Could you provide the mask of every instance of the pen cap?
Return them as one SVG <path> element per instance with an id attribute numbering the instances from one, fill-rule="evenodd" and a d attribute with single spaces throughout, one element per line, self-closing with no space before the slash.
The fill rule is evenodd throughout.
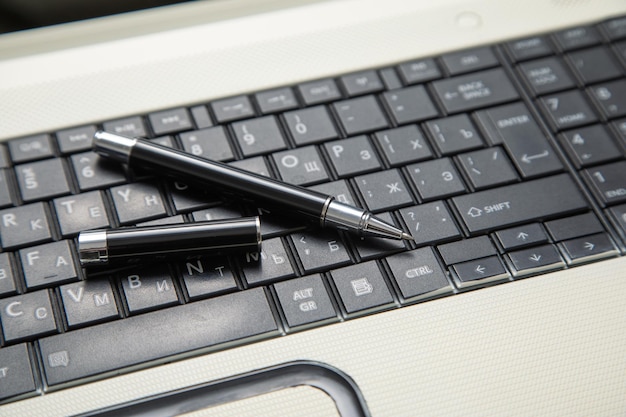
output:
<path id="1" fill-rule="evenodd" d="M 159 226 L 133 227 L 81 232 L 78 237 L 78 246 L 79 258 L 82 266 L 91 266 L 115 264 L 134 263 L 149 259 L 160 260 L 168 260 L 174 258 L 183 258 L 198 255 L 219 255 L 235 252 L 260 252 L 261 240 L 259 216 L 224 220 Z"/>

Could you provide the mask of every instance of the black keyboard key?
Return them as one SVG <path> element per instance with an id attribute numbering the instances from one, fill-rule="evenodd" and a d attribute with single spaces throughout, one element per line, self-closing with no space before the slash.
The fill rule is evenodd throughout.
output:
<path id="1" fill-rule="evenodd" d="M 391 239 L 382 239 L 374 237 L 366 238 L 352 240 L 361 260 L 367 260 L 374 259 L 397 252 L 405 250 L 405 246 L 403 241 Z M 395 223 L 392 217 L 389 213 L 380 213 L 375 216 L 391 225 Z"/>
<path id="2" fill-rule="evenodd" d="M 400 213 L 410 233 L 418 246 L 452 240 L 460 236 L 460 233 L 453 219 L 446 206 L 442 201 L 434 202 L 406 208 L 400 210 Z"/>
<path id="3" fill-rule="evenodd" d="M 181 182 L 175 181 L 169 181 L 165 184 L 167 185 L 168 194 L 172 201 L 176 212 L 181 213 L 204 208 L 210 206 L 223 203 L 219 195 L 209 188 L 202 188 L 191 186 Z"/>
<path id="4" fill-rule="evenodd" d="M 626 204 L 616 206 L 612 207 L 607 211 L 611 216 L 613 223 L 621 234 L 625 242 L 626 240 Z"/>
<path id="5" fill-rule="evenodd" d="M 400 65 L 399 68 L 400 73 L 405 83 L 410 85 L 415 84 L 422 83 L 436 79 L 441 78 L 442 75 L 434 59 L 430 58 L 422 59 L 408 62 Z"/>
<path id="6" fill-rule="evenodd" d="M 6 168 L 10 166 L 11 164 L 8 150 L 4 144 L 0 143 L 0 168 Z"/>
<path id="7" fill-rule="evenodd" d="M 440 101 L 448 113 L 456 113 L 504 103 L 515 99 L 519 97 L 517 92 L 505 73 L 501 68 L 493 69 L 433 82 L 433 87 Z"/>
<path id="8" fill-rule="evenodd" d="M 523 177 L 529 178 L 559 171 L 564 168 L 545 135 L 526 106 L 522 102 L 509 105 L 503 106 L 477 113 L 477 118 L 490 141 L 495 144 L 503 144 L 511 157 L 516 167 Z"/>
<path id="9" fill-rule="evenodd" d="M 50 157 L 54 155 L 54 151 L 51 138 L 49 134 L 40 134 L 12 140 L 8 142 L 8 146 L 13 163 L 18 163 L 40 159 Z"/>
<path id="10" fill-rule="evenodd" d="M 120 274 L 120 278 L 122 289 L 130 315 L 178 304 L 179 300 L 169 268 L 160 266 L 152 265 L 154 266 L 137 267 L 127 270 Z"/>
<path id="11" fill-rule="evenodd" d="M 359 136 L 352 138 L 329 142 L 324 145 L 329 156 L 329 158 L 338 177 L 342 178 L 377 170 L 382 167 L 375 152 L 371 144 L 366 136 Z"/>
<path id="12" fill-rule="evenodd" d="M 131 183 L 111 188 L 110 190 L 112 198 L 119 221 L 121 225 L 135 224 L 136 223 L 164 216 L 167 214 L 161 195 L 158 189 L 155 185 L 148 183 Z"/>
<path id="13" fill-rule="evenodd" d="M 87 153 L 76 154 L 72 155 L 70 160 L 74 169 L 80 190 L 83 191 L 120 184 L 126 181 L 126 176 L 123 165 L 108 161 L 94 152 L 85 152 Z"/>
<path id="14" fill-rule="evenodd" d="M 70 186 L 66 176 L 64 167 L 61 159 L 46 159 L 48 160 L 39 161 L 15 166 L 15 170 L 18 184 L 22 198 L 27 202 L 67 194 L 70 192 Z"/>
<path id="15" fill-rule="evenodd" d="M 437 199 L 463 193 L 466 191 L 465 187 L 451 159 L 449 158 L 442 158 L 434 160 L 419 163 L 408 166 L 407 170 L 412 181 L 417 190 L 420 197 L 425 201 Z"/>
<path id="16" fill-rule="evenodd" d="M 98 278 L 64 285 L 59 288 L 63 304 L 63 308 L 69 329 L 114 319 L 119 317 L 118 309 L 110 282 L 106 279 Z"/>
<path id="17" fill-rule="evenodd" d="M 612 45 L 615 52 L 618 58 L 622 63 L 622 64 L 626 65 L 626 41 L 621 41 L 623 42 L 616 43 Z"/>
<path id="18" fill-rule="evenodd" d="M 265 176 L 270 177 L 270 172 L 266 162 L 264 158 L 260 156 L 257 157 L 249 158 L 241 160 L 230 162 L 229 165 L 248 171 L 256 173 Z"/>
<path id="19" fill-rule="evenodd" d="M 170 135 L 164 135 L 166 136 L 162 136 L 154 138 L 149 139 L 151 143 L 152 142 L 166 147 L 172 148 L 176 148 L 177 146 L 174 141 L 173 137 Z"/>
<path id="20" fill-rule="evenodd" d="M 624 174 L 626 171 L 626 161 L 620 161 L 609 164 L 600 166 L 586 170 L 581 173 L 597 199 L 603 206 L 626 202 L 626 177 Z"/>
<path id="21" fill-rule="evenodd" d="M 446 54 L 441 57 L 443 63 L 449 74 L 453 75 L 457 75 L 468 72 L 485 69 L 499 65 L 499 62 L 495 55 L 490 47 L 476 47 L 478 48 L 467 49 L 462 51 L 454 52 Z"/>
<path id="22" fill-rule="evenodd" d="M 346 204 L 353 206 L 357 206 L 357 205 L 348 186 L 346 180 L 340 180 L 308 187 L 307 188 L 320 192 L 327 195 L 333 196 L 339 201 Z"/>
<path id="23" fill-rule="evenodd" d="M 0 296 L 11 294 L 16 291 L 15 271 L 14 273 L 15 268 L 11 258 L 8 253 L 0 253 Z"/>
<path id="24" fill-rule="evenodd" d="M 511 252 L 507 255 L 510 262 L 512 273 L 516 277 L 543 272 L 550 270 L 559 269 L 563 268 L 565 265 L 561 257 L 556 249 L 553 245 L 545 245 Z"/>
<path id="25" fill-rule="evenodd" d="M 208 159 L 222 162 L 232 160 L 234 156 L 223 126 L 218 126 L 199 130 L 181 133 L 180 138 L 183 148 L 183 150 L 194 155 Z"/>
<path id="26" fill-rule="evenodd" d="M 613 140 L 609 131 L 604 125 L 594 125 L 592 126 L 579 128 L 565 132 L 559 137 L 570 158 L 577 168 L 586 167 L 613 160 L 621 157 L 622 153 Z"/>
<path id="27" fill-rule="evenodd" d="M 236 138 L 245 157 L 268 153 L 286 148 L 286 142 L 278 126 L 275 116 L 266 116 L 259 118 L 233 123 L 232 126 Z"/>
<path id="28" fill-rule="evenodd" d="M 9 182 L 9 171 L 5 169 L 0 169 L 0 207 L 4 207 L 12 205 L 13 199 L 11 188 L 12 188 Z"/>
<path id="29" fill-rule="evenodd" d="M 349 317 L 354 315 L 363 314 L 371 311 L 389 307 L 393 305 L 393 299 L 385 281 L 375 261 L 361 263 L 334 270 L 331 273 L 333 282 L 338 293 L 341 302 L 345 311 Z"/>
<path id="30" fill-rule="evenodd" d="M 223 205 L 224 206 L 218 206 L 196 211 L 192 213 L 193 220 L 197 222 L 204 221 L 208 221 L 226 219 L 230 219 L 235 218 L 242 217 L 241 211 L 235 207 Z"/>
<path id="31" fill-rule="evenodd" d="M 174 109 L 166 110 L 152 113 L 148 115 L 148 119 L 156 136 L 160 136 L 192 129 L 193 125 L 189 112 L 186 108 L 176 108 Z"/>
<path id="32" fill-rule="evenodd" d="M 398 89 L 387 92 L 383 94 L 383 98 L 396 124 L 403 125 L 401 124 L 414 123 L 436 117 L 439 115 L 438 111 L 429 96 L 424 86 L 413 86 L 402 89 Z"/>
<path id="33" fill-rule="evenodd" d="M 579 51 L 568 54 L 568 58 L 573 69 L 581 82 L 586 85 L 616 78 L 623 76 L 623 70 L 615 60 L 615 59 L 607 49 L 602 47 Z"/>
<path id="34" fill-rule="evenodd" d="M 298 148 L 276 153 L 273 156 L 279 173 L 283 181 L 291 184 L 300 185 L 311 185 L 329 180 L 329 176 L 323 163 L 315 146 L 308 146 L 306 147 Z"/>
<path id="35" fill-rule="evenodd" d="M 542 226 L 538 222 L 525 225 L 498 231 L 494 234 L 503 250 L 508 251 L 534 245 L 540 244 L 548 242 L 548 237 Z"/>
<path id="36" fill-rule="evenodd" d="M 374 212 L 386 211 L 414 203 L 409 190 L 400 173 L 397 169 L 393 169 L 355 177 L 355 182 L 368 208 Z"/>
<path id="37" fill-rule="evenodd" d="M 477 286 L 481 286 L 486 284 L 505 280 L 509 278 L 509 274 L 506 270 L 497 256 L 492 256 L 476 260 L 468 261 L 461 263 L 452 266 L 453 276 L 456 285 L 460 288 L 469 288 Z"/>
<path id="38" fill-rule="evenodd" d="M 389 125 L 380 106 L 374 96 L 366 96 L 333 103 L 333 108 L 336 113 L 344 131 L 349 136 L 355 135 L 385 128 Z"/>
<path id="39" fill-rule="evenodd" d="M 610 119 L 619 117 L 626 116 L 626 80 L 618 80 L 611 82 L 605 83 L 593 86 L 589 90 L 591 96 L 600 109 L 603 115 L 606 119 Z"/>
<path id="40" fill-rule="evenodd" d="M 314 107 L 287 112 L 283 115 L 292 138 L 298 146 L 319 142 L 339 137 L 337 131 L 325 106 L 320 106 Z"/>
<path id="41" fill-rule="evenodd" d="M 464 114 L 453 116 L 445 118 L 428 121 L 425 125 L 439 152 L 444 155 L 449 155 L 482 147 L 484 146 L 482 138 L 479 132 L 473 125 L 468 116 Z"/>
<path id="42" fill-rule="evenodd" d="M 566 258 L 568 264 L 573 265 L 599 259 L 616 256 L 619 253 L 609 236 L 605 233 L 601 233 L 565 241 L 559 244 Z"/>
<path id="43" fill-rule="evenodd" d="M 103 129 L 106 131 L 129 137 L 148 137 L 147 130 L 143 119 L 139 116 L 135 116 L 115 120 L 103 123 Z"/>
<path id="44" fill-rule="evenodd" d="M 196 128 L 201 129 L 207 128 L 213 126 L 213 123 L 209 114 L 206 106 L 202 105 L 198 105 L 190 108 L 189 110 Z"/>
<path id="45" fill-rule="evenodd" d="M 89 150 L 92 146 L 93 137 L 96 132 L 96 128 L 93 124 L 64 130 L 56 132 L 57 141 L 61 153 L 65 154 Z"/>
<path id="46" fill-rule="evenodd" d="M 414 162 L 431 158 L 433 154 L 430 149 L 427 142 L 417 126 L 413 125 L 409 125 L 392 129 L 380 131 L 375 134 L 376 139 L 382 152 L 390 166 L 394 167 L 404 165 L 410 162 Z"/>
<path id="47" fill-rule="evenodd" d="M 477 233 L 500 228 L 525 222 L 552 217 L 581 210 L 589 207 L 575 184 L 567 174 L 559 175 L 478 192 L 453 198 L 452 201 L 470 233 Z"/>
<path id="48" fill-rule="evenodd" d="M 307 277 L 298 278 L 275 284 L 274 286 L 281 308 L 286 320 L 288 326 L 291 330 L 296 327 L 329 322 L 337 319 L 337 315 L 322 279 L 319 275 L 305 276 Z"/>
<path id="49" fill-rule="evenodd" d="M 567 70 L 561 60 L 555 56 L 542 59 L 523 63 L 519 66 L 519 70 L 524 78 L 526 84 L 534 96 L 565 90 L 576 86 L 574 79 Z"/>
<path id="50" fill-rule="evenodd" d="M 346 247 L 337 233 L 331 230 L 325 230 L 321 231 L 316 231 L 297 233 L 291 235 L 292 241 L 302 265 L 305 273 L 319 272 L 331 269 L 345 265 L 351 262 Z"/>
<path id="51" fill-rule="evenodd" d="M 93 191 L 66 197 L 54 199 L 54 205 L 61 233 L 65 237 L 73 236 L 82 231 L 92 229 L 111 227 L 111 223 L 108 217 L 100 191 Z"/>
<path id="52" fill-rule="evenodd" d="M 538 103 L 543 111 L 552 129 L 556 131 L 567 129 L 592 123 L 597 121 L 597 117 L 581 91 L 575 90 L 558 94 L 545 96 L 540 99 Z"/>
<path id="53" fill-rule="evenodd" d="M 595 28 L 591 26 L 581 26 L 577 27 L 571 28 L 556 32 L 553 36 L 557 44 L 561 50 L 565 51 L 582 48 L 595 45 L 601 42 L 602 40 L 601 36 Z"/>
<path id="54" fill-rule="evenodd" d="M 256 101 L 262 113 L 267 114 L 290 110 L 298 107 L 298 102 L 292 89 L 288 87 L 282 87 L 284 88 L 279 88 L 256 93 L 255 96 Z"/>
<path id="55" fill-rule="evenodd" d="M 232 291 L 238 289 L 235 276 L 226 258 L 204 257 L 190 259 L 180 263 L 179 266 L 185 289 L 190 300 L 194 300 Z"/>
<path id="56" fill-rule="evenodd" d="M 285 248 L 280 238 L 273 238 L 263 240 L 261 252 L 250 252 L 242 255 L 238 258 L 242 266 L 245 279 L 249 285 L 253 286 L 287 278 L 293 277 L 295 272 Z"/>
<path id="57" fill-rule="evenodd" d="M 496 248 L 487 236 L 477 237 L 440 245 L 437 248 L 443 260 L 446 265 L 451 265 L 471 260 L 492 256 L 497 254 Z"/>
<path id="58" fill-rule="evenodd" d="M 27 248 L 19 251 L 22 268 L 27 288 L 31 289 L 51 286 L 57 284 L 79 280 L 78 269 L 76 266 L 76 260 L 74 256 L 74 250 L 67 240 L 54 242 Z"/>
<path id="59" fill-rule="evenodd" d="M 324 79 L 303 83 L 298 85 L 297 88 L 304 101 L 307 106 L 338 100 L 342 97 L 340 90 L 334 80 L 329 78 L 330 79 Z"/>
<path id="60" fill-rule="evenodd" d="M 137 226 L 156 226 L 171 225 L 176 224 L 185 223 L 185 218 L 181 215 L 174 215 L 176 216 L 171 216 L 152 220 L 138 223 Z"/>
<path id="61" fill-rule="evenodd" d="M 256 114 L 248 96 L 242 95 L 234 97 L 217 100 L 211 103 L 210 106 L 216 118 L 218 123 L 223 123 L 252 117 Z"/>
<path id="62" fill-rule="evenodd" d="M 600 24 L 606 36 L 611 40 L 617 40 L 621 39 L 626 38 L 626 17 L 619 17 Z"/>
<path id="63" fill-rule="evenodd" d="M 276 334 L 277 326 L 263 290 L 259 288 L 212 298 L 98 325 L 39 340 L 47 384 L 54 385 L 154 360 L 162 360 L 171 355 L 187 353 L 197 349 L 210 348 L 229 343 Z M 133 352 L 133 355 L 121 355 L 120 352 Z M 65 358 L 60 364 L 57 358 Z M 115 348 L 111 349 L 113 339 Z"/>
<path id="64" fill-rule="evenodd" d="M 380 77 L 383 83 L 386 90 L 391 90 L 400 88 L 403 86 L 401 81 L 394 68 L 386 68 L 379 71 Z"/>
<path id="65" fill-rule="evenodd" d="M 380 91 L 384 89 L 383 83 L 377 73 L 373 70 L 368 70 L 350 74 L 341 77 L 340 81 L 344 89 L 349 96 L 356 96 Z"/>
<path id="66" fill-rule="evenodd" d="M 518 177 L 505 152 L 499 146 L 463 154 L 458 157 L 461 166 L 474 189 L 478 190 L 517 181 Z"/>
<path id="67" fill-rule="evenodd" d="M 43 203 L 36 203 L 18 207 L 10 208 L 0 211 L 0 241 L 4 249 L 11 249 L 29 244 L 34 244 L 48 241 L 52 239 L 52 232 L 48 220 L 47 211 Z"/>
<path id="68" fill-rule="evenodd" d="M 29 350 L 26 344 L 6 347 L 0 350 L 0 400 L 32 392 L 34 393 L 37 387 L 33 374 L 32 363 L 30 357 Z"/>
<path id="69" fill-rule="evenodd" d="M 431 247 L 424 247 L 415 250 L 394 255 L 387 258 L 387 262 L 400 291 L 401 298 L 402 302 L 433 298 L 438 296 L 451 294 L 453 289 L 444 272 Z"/>
<path id="70" fill-rule="evenodd" d="M 49 294 L 47 290 L 40 290 L 3 299 L 0 300 L 0 319 L 5 342 L 17 342 L 52 333 L 57 332 L 57 326 Z"/>
<path id="71" fill-rule="evenodd" d="M 508 42 L 506 46 L 508 52 L 513 61 L 517 62 L 541 57 L 553 54 L 552 46 L 546 36 L 535 36 L 533 37 L 526 38 Z"/>

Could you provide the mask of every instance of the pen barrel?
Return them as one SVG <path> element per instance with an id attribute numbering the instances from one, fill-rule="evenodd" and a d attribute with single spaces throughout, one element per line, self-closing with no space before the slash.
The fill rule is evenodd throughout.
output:
<path id="1" fill-rule="evenodd" d="M 128 228 L 82 232 L 79 236 L 78 242 L 80 259 L 83 266 L 131 264 L 145 260 L 167 260 L 202 255 L 221 255 L 233 252 L 259 252 L 261 243 L 260 223 L 258 216 L 207 222 L 161 226 L 134 227 Z"/>
<path id="2" fill-rule="evenodd" d="M 138 139 L 132 147 L 128 160 L 130 164 L 137 162 L 142 166 L 171 177 L 202 185 L 211 184 L 215 185 L 227 192 L 234 192 L 242 196 L 264 204 L 267 208 L 276 207 L 285 207 L 299 212 L 320 221 L 327 207 L 329 196 L 324 194 L 286 183 L 267 177 L 246 171 L 218 162 L 212 161 L 143 140 Z"/>

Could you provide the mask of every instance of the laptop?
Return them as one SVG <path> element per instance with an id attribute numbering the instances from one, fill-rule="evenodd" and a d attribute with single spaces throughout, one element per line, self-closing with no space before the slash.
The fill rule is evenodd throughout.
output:
<path id="1" fill-rule="evenodd" d="M 620 0 L 436 1 L 228 1 L 194 2 L 0 36 L 0 415 L 5 416 L 509 416 L 614 416 L 626 413 L 626 4 Z M 237 199 L 104 160 L 90 149 L 96 130 L 136 136 L 316 190 L 369 210 L 413 236 L 412 242 L 360 237 L 314 226 Z M 76 238 L 82 230 L 215 220 L 261 214 L 262 251 L 93 271 L 78 264 Z"/>

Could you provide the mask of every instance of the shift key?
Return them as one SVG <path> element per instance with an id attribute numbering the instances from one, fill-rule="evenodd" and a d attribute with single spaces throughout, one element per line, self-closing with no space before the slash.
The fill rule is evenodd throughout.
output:
<path id="1" fill-rule="evenodd" d="M 224 343 L 232 343 L 239 340 L 268 336 L 277 332 L 276 324 L 263 289 L 257 288 L 173 307 L 41 339 L 39 343 L 46 377 L 48 384 L 54 385 L 81 378 L 118 370 L 150 361 L 159 360 L 198 349 L 215 347 Z"/>
<path id="2" fill-rule="evenodd" d="M 468 230 L 472 234 L 514 225 L 535 220 L 551 218 L 559 215 L 582 210 L 588 207 L 587 203 L 570 177 L 566 174 L 554 176 L 465 195 L 453 198 L 452 201 Z"/>

